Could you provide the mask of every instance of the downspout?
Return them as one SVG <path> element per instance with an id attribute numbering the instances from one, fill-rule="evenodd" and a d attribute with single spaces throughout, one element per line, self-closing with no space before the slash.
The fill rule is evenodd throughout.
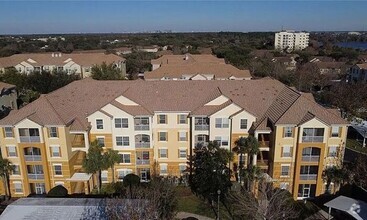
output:
<path id="1" fill-rule="evenodd" d="M 189 184 L 191 184 L 192 178 L 192 167 L 193 169 L 192 165 L 193 149 L 193 142 L 192 125 L 192 118 L 190 115 L 189 120 L 189 135 L 190 141 L 189 150 L 190 154 L 189 161 L 190 172 L 189 177 Z"/>
<path id="2" fill-rule="evenodd" d="M 230 153 L 232 153 L 232 118 L 228 119 L 230 120 L 230 131 L 229 140 L 230 146 L 229 145 L 230 150 L 229 148 Z M 231 158 L 230 157 L 228 162 L 229 164 L 228 168 L 229 170 L 229 180 L 231 180 Z"/>

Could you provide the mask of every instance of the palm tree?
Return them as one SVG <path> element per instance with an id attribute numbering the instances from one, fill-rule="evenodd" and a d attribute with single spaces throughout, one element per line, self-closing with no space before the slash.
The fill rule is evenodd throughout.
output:
<path id="1" fill-rule="evenodd" d="M 10 186 L 9 181 L 9 177 L 10 173 L 14 170 L 14 167 L 11 162 L 7 159 L 0 158 L 0 177 L 2 178 L 4 187 L 5 187 L 5 191 L 6 199 L 10 198 L 11 196 Z"/>
<path id="2" fill-rule="evenodd" d="M 244 154 L 247 152 L 245 146 L 246 139 L 245 137 L 241 137 L 234 142 L 235 146 L 233 149 L 233 150 L 236 154 L 240 155 L 239 166 L 239 179 L 240 185 L 242 182 L 241 175 L 243 167 L 244 167 L 243 161 L 240 159 L 242 159 Z"/>
<path id="3" fill-rule="evenodd" d="M 245 145 L 246 152 L 248 153 L 248 157 L 249 157 L 248 161 L 248 165 L 252 164 L 251 161 L 251 156 L 257 155 L 260 152 L 259 147 L 260 149 L 260 145 L 258 141 L 255 137 L 251 136 L 250 136 L 246 138 Z M 253 156 L 252 158 L 254 159 Z"/>
<path id="4" fill-rule="evenodd" d="M 120 156 L 116 150 L 109 149 L 103 156 L 104 161 L 103 162 L 104 168 L 106 169 L 111 168 L 112 172 L 112 182 L 115 183 L 115 179 L 114 166 L 115 164 L 120 162 L 121 161 L 121 157 Z"/>
<path id="5" fill-rule="evenodd" d="M 104 162 L 102 152 L 102 146 L 98 143 L 97 139 L 91 143 L 86 156 L 83 161 L 83 167 L 87 173 L 92 174 L 97 174 L 98 178 L 98 183 L 97 185 L 98 193 L 100 192 L 102 180 L 101 182 L 101 171 L 104 167 Z"/>
<path id="6" fill-rule="evenodd" d="M 250 192 L 253 191 L 253 183 L 260 178 L 262 173 L 260 167 L 251 165 L 250 165 L 245 169 L 244 169 L 241 175 L 242 175 L 244 180 L 245 180 L 247 190 Z"/>

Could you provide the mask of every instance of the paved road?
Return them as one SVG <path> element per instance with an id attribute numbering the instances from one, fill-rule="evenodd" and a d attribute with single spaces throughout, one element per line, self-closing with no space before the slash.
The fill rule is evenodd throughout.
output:
<path id="1" fill-rule="evenodd" d="M 176 216 L 176 218 L 181 220 L 182 219 L 190 217 L 194 217 L 200 220 L 214 220 L 214 219 L 204 216 L 194 214 L 185 212 L 179 212 Z"/>

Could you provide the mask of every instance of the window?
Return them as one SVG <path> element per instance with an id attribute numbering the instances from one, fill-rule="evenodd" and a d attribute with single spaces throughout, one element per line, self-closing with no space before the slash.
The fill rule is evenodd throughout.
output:
<path id="1" fill-rule="evenodd" d="M 159 141 L 168 141 L 168 132 L 158 132 L 159 137 Z"/>
<path id="2" fill-rule="evenodd" d="M 60 165 L 54 165 L 54 171 L 55 175 L 62 175 L 62 166 Z"/>
<path id="3" fill-rule="evenodd" d="M 187 132 L 185 131 L 181 131 L 183 132 L 179 132 L 178 135 L 179 136 L 178 140 L 181 141 L 187 141 Z"/>
<path id="4" fill-rule="evenodd" d="M 15 146 L 9 146 L 7 147 L 8 157 L 17 157 L 17 153 L 16 148 Z"/>
<path id="5" fill-rule="evenodd" d="M 19 130 L 20 142 L 40 142 L 39 128 L 20 128 Z"/>
<path id="6" fill-rule="evenodd" d="M 23 193 L 22 183 L 20 182 L 16 182 L 12 183 L 14 184 L 15 193 Z"/>
<path id="7" fill-rule="evenodd" d="M 179 170 L 181 174 L 185 172 L 187 167 L 186 168 L 186 164 L 180 164 L 179 166 Z"/>
<path id="8" fill-rule="evenodd" d="M 304 128 L 303 130 L 303 134 L 302 141 L 305 142 L 323 142 L 324 130 L 324 128 Z"/>
<path id="9" fill-rule="evenodd" d="M 240 129 L 247 129 L 247 119 L 241 119 L 240 122 Z"/>
<path id="10" fill-rule="evenodd" d="M 185 158 L 185 160 L 187 156 L 187 152 L 186 149 L 179 149 L 179 158 Z"/>
<path id="11" fill-rule="evenodd" d="M 101 119 L 96 119 L 96 128 L 99 129 L 103 129 L 103 120 Z"/>
<path id="12" fill-rule="evenodd" d="M 128 154 L 120 154 L 121 160 L 120 164 L 121 163 L 131 163 L 131 157 L 130 156 L 132 155 Z"/>
<path id="13" fill-rule="evenodd" d="M 58 137 L 57 127 L 50 127 L 49 130 L 49 137 L 53 137 L 54 138 Z"/>
<path id="14" fill-rule="evenodd" d="M 124 177 L 128 174 L 132 173 L 132 170 L 130 169 L 119 169 L 121 170 L 117 170 L 118 178 L 119 180 L 123 180 Z"/>
<path id="15" fill-rule="evenodd" d="M 160 164 L 160 174 L 167 174 L 167 165 L 163 164 Z"/>
<path id="16" fill-rule="evenodd" d="M 158 115 L 158 124 L 167 124 L 167 115 Z"/>
<path id="17" fill-rule="evenodd" d="M 290 146 L 283 146 L 282 149 L 282 157 L 291 157 L 292 155 L 292 147 Z"/>
<path id="18" fill-rule="evenodd" d="M 129 140 L 129 136 L 122 136 L 124 137 L 119 136 L 117 137 L 116 138 L 116 145 L 119 146 L 128 146 L 130 145 Z"/>
<path id="19" fill-rule="evenodd" d="M 216 118 L 215 121 L 215 127 L 218 128 L 228 128 L 229 126 L 229 119 L 227 118 Z"/>
<path id="20" fill-rule="evenodd" d="M 115 128 L 128 128 L 128 118 L 115 118 Z"/>
<path id="21" fill-rule="evenodd" d="M 134 118 L 135 131 L 136 130 L 140 131 L 143 130 L 149 130 L 149 118 L 147 117 L 138 117 Z"/>
<path id="22" fill-rule="evenodd" d="M 178 124 L 187 124 L 187 116 L 183 114 L 179 114 L 181 115 L 178 115 Z"/>
<path id="23" fill-rule="evenodd" d="M 18 165 L 13 165 L 13 169 L 12 174 L 15 175 L 20 175 L 20 166 Z"/>
<path id="24" fill-rule="evenodd" d="M 11 127 L 5 127 L 4 130 L 6 139 L 7 138 L 9 138 L 14 137 L 13 130 L 13 128 Z"/>
<path id="25" fill-rule="evenodd" d="M 195 117 L 195 130 L 208 130 L 209 128 L 209 119 L 206 117 Z"/>
<path id="26" fill-rule="evenodd" d="M 315 196 L 316 188 L 316 184 L 299 184 L 298 193 L 298 197 L 303 198 L 313 197 Z"/>
<path id="27" fill-rule="evenodd" d="M 228 146 L 228 137 L 221 136 L 223 137 L 219 136 L 217 136 L 215 137 L 215 141 L 217 141 L 220 146 Z"/>
<path id="28" fill-rule="evenodd" d="M 291 165 L 281 165 L 281 176 L 289 176 L 290 166 Z"/>
<path id="29" fill-rule="evenodd" d="M 60 151 L 60 147 L 56 146 L 50 147 L 51 149 L 51 157 L 60 157 L 61 156 Z"/>
<path id="30" fill-rule="evenodd" d="M 281 182 L 280 185 L 280 189 L 288 190 L 289 187 L 289 183 L 287 182 Z"/>
<path id="31" fill-rule="evenodd" d="M 331 137 L 339 137 L 339 130 L 340 128 L 339 127 L 335 127 L 333 126 L 332 128 Z"/>
<path id="32" fill-rule="evenodd" d="M 284 127 L 284 137 L 293 137 L 293 128 L 291 127 Z"/>
<path id="33" fill-rule="evenodd" d="M 328 157 L 336 157 L 337 155 L 338 146 L 330 146 L 329 149 L 328 153 Z"/>
<path id="34" fill-rule="evenodd" d="M 239 154 L 238 157 L 239 164 L 242 168 L 245 163 L 245 154 Z"/>
<path id="35" fill-rule="evenodd" d="M 159 149 L 159 157 L 162 158 L 168 158 L 168 149 Z"/>
<path id="36" fill-rule="evenodd" d="M 101 174 L 101 178 L 102 182 L 107 182 L 108 180 L 108 171 L 102 171 Z"/>
<path id="37" fill-rule="evenodd" d="M 105 147 L 105 138 L 103 137 L 97 137 L 97 141 L 100 146 Z"/>

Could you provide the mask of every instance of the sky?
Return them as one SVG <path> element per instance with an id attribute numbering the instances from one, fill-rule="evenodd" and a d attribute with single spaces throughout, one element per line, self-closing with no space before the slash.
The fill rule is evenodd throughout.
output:
<path id="1" fill-rule="evenodd" d="M 273 1 L 178 1 L 174 0 L 158 1 L 108 1 L 104 0 L 96 1 L 74 1 L 70 0 L 60 1 L 8 1 L 0 0 L 0 34 L 51 34 L 74 33 L 108 33 L 141 32 L 161 30 L 171 30 L 175 32 L 196 32 L 237 31 L 241 32 L 262 31 L 277 31 L 281 29 L 315 31 L 367 31 L 367 1 Z"/>

